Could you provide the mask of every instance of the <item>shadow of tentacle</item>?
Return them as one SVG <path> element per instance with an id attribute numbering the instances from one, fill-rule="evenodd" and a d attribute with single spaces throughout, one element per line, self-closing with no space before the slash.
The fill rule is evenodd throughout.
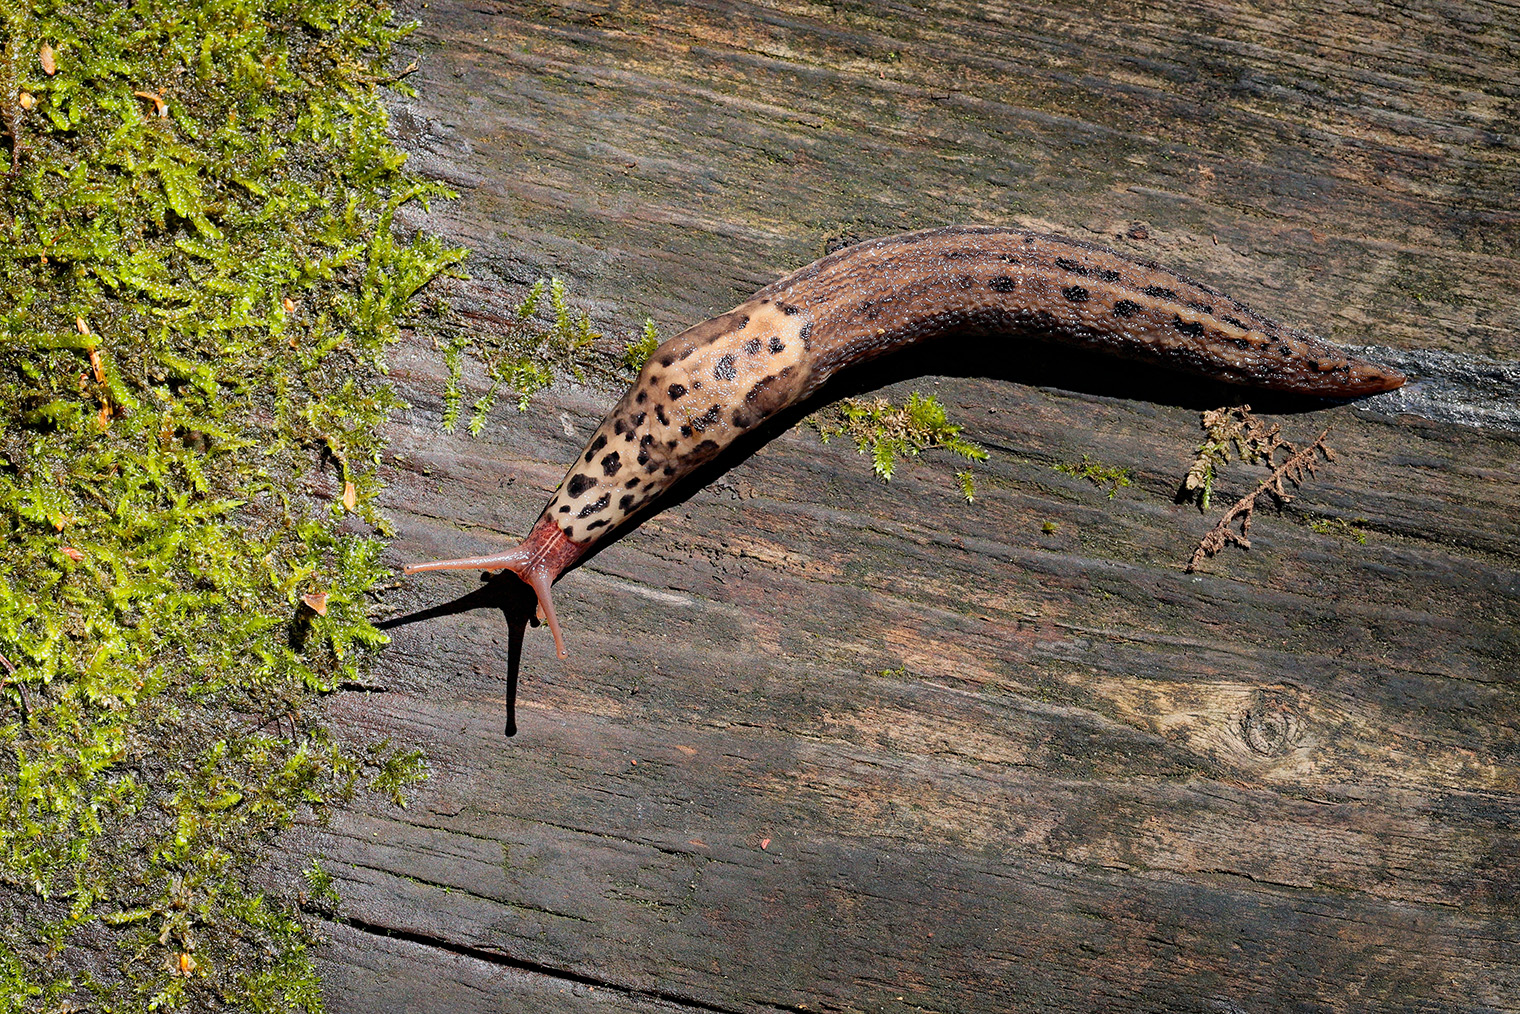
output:
<path id="1" fill-rule="evenodd" d="M 382 631 L 478 609 L 499 610 L 508 628 L 509 636 L 505 734 L 509 737 L 516 736 L 515 708 L 523 642 L 526 628 L 540 624 L 537 614 L 537 598 L 532 588 L 514 574 L 504 572 L 493 574 L 482 574 L 480 587 L 453 600 L 379 622 L 375 626 Z"/>

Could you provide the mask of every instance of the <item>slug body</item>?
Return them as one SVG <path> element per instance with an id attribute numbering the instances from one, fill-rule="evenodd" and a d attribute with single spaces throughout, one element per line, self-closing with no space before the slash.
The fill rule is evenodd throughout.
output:
<path id="1" fill-rule="evenodd" d="M 407 566 L 406 573 L 439 569 L 513 570 L 533 587 L 561 658 L 567 655 L 549 591 L 554 580 L 625 518 L 771 416 L 806 398 L 842 369 L 917 343 L 955 334 L 985 336 L 989 357 L 1013 354 L 1021 340 L 1033 337 L 1141 360 L 1248 387 L 1329 397 L 1353 397 L 1398 388 L 1406 379 L 1398 373 L 1351 357 L 1311 336 L 1264 319 L 1215 290 L 1106 249 L 1048 235 L 1006 228 L 948 227 L 870 241 L 838 251 L 767 286 L 735 309 L 689 328 L 660 346 L 581 452 L 525 541 L 504 554 Z"/>

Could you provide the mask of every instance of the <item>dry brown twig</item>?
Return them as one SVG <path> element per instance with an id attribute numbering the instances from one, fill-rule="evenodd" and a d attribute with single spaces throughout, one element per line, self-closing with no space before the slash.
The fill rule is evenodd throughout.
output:
<path id="1" fill-rule="evenodd" d="M 1250 549 L 1248 534 L 1253 512 L 1260 497 L 1270 492 L 1280 504 L 1287 504 L 1292 498 L 1283 485 L 1285 480 L 1299 486 L 1308 475 L 1314 474 L 1318 456 L 1327 461 L 1334 460 L 1334 454 L 1324 442 L 1329 432 L 1328 427 L 1311 445 L 1296 451 L 1290 442 L 1280 439 L 1275 425 L 1269 429 L 1249 415 L 1249 406 L 1231 411 L 1242 424 L 1249 423 L 1264 449 L 1259 457 L 1270 463 L 1279 447 L 1289 452 L 1289 457 L 1279 465 L 1251 492 L 1237 501 L 1202 539 L 1185 569 L 1186 573 L 1193 573 L 1203 559 L 1214 555 L 1231 543 Z M 1217 423 L 1223 419 L 1227 410 L 1220 410 L 1215 413 L 1204 413 L 1204 424 L 1208 429 L 1211 418 Z M 1200 466 L 1196 463 L 1183 487 L 1189 490 L 1199 488 L 1190 484 Z M 1238 518 L 1240 525 L 1238 535 L 1233 526 Z"/>

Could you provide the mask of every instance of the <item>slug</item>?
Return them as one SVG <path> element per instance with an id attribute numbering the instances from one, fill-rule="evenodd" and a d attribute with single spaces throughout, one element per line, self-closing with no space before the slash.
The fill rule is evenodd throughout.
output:
<path id="1" fill-rule="evenodd" d="M 561 659 L 568 656 L 550 593 L 553 582 L 624 519 L 767 419 L 808 397 L 843 369 L 914 344 L 959 335 L 983 336 L 990 357 L 1012 354 L 1020 337 L 1051 340 L 1256 388 L 1344 399 L 1389 390 L 1406 382 L 1401 373 L 1347 355 L 1311 335 L 1268 321 L 1222 293 L 1152 264 L 1138 262 L 1108 249 L 1059 237 L 1000 227 L 946 227 L 873 240 L 842 249 L 767 286 L 732 310 L 694 326 L 660 345 L 582 451 L 523 543 L 494 555 L 408 565 L 405 573 L 447 569 L 512 570 L 532 587 Z"/>

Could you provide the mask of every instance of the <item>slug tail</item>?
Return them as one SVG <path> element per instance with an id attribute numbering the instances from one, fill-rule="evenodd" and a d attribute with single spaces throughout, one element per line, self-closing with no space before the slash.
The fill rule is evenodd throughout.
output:
<path id="1" fill-rule="evenodd" d="M 406 565 L 402 571 L 407 574 L 444 570 L 512 571 L 534 590 L 542 620 L 549 626 L 559 658 L 568 658 L 568 653 L 554 608 L 551 591 L 553 582 L 582 555 L 588 545 L 572 541 L 546 514 L 538 522 L 520 545 L 501 553 L 484 556 L 432 561 Z"/>

